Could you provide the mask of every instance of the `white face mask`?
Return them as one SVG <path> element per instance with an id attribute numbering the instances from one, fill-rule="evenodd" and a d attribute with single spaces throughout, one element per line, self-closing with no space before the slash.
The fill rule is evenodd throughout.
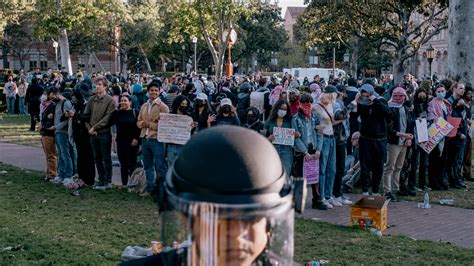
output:
<path id="1" fill-rule="evenodd" d="M 278 110 L 277 115 L 280 117 L 284 117 L 287 113 L 287 111 L 283 110 Z"/>

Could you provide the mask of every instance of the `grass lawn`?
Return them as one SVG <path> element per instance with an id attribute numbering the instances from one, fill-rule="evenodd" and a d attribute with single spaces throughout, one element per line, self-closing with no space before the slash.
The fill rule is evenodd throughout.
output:
<path id="1" fill-rule="evenodd" d="M 128 245 L 148 246 L 151 240 L 157 240 L 159 226 L 157 209 L 150 198 L 142 198 L 137 195 L 114 189 L 106 192 L 100 192 L 84 189 L 81 197 L 73 197 L 61 186 L 42 181 L 43 173 L 24 170 L 0 163 L 0 265 L 52 264 L 57 265 L 114 265 L 120 261 L 121 252 Z M 422 264 L 467 265 L 474 261 L 474 251 L 460 248 L 447 244 L 436 243 L 429 241 L 416 241 L 406 237 L 385 236 L 379 237 L 358 229 L 332 225 L 322 222 L 297 218 L 296 223 L 295 246 L 295 261 L 302 263 L 314 259 L 327 260 L 332 264 L 353 264 L 358 265 L 389 264 L 418 265 Z"/>
<path id="2" fill-rule="evenodd" d="M 438 202 L 442 199 L 454 199 L 454 206 L 464 208 L 474 209 L 474 182 L 465 181 L 465 184 L 469 187 L 466 189 L 450 189 L 447 191 L 430 191 L 429 193 L 430 199 L 430 203 L 440 205 L 442 205 Z M 411 197 L 411 196 L 404 197 L 400 197 L 401 200 L 406 200 L 413 201 L 422 202 L 423 200 L 424 193 L 420 192 L 415 196 Z"/>
<path id="3" fill-rule="evenodd" d="M 4 113 L 0 115 L 0 140 L 2 141 L 31 146 L 41 147 L 40 136 L 39 132 L 35 132 L 29 131 L 30 125 L 30 116 L 22 115 L 8 115 Z"/>

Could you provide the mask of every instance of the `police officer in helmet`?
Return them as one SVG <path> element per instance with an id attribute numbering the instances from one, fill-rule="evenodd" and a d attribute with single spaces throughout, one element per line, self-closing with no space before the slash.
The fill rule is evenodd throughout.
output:
<path id="1" fill-rule="evenodd" d="M 160 211 L 161 221 L 161 240 L 164 246 L 176 246 L 171 250 L 164 249 L 162 253 L 138 260 L 128 261 L 127 265 L 293 265 L 293 247 L 294 215 L 292 185 L 288 183 L 288 179 L 277 153 L 270 142 L 254 131 L 234 126 L 219 126 L 198 133 L 183 147 L 179 156 L 168 171 L 161 198 L 164 203 Z"/>

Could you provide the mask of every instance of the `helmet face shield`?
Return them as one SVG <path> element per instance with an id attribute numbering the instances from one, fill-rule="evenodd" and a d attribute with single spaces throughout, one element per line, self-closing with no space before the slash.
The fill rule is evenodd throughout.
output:
<path id="1" fill-rule="evenodd" d="M 293 251 L 293 241 L 294 213 L 292 207 L 291 196 L 283 199 L 278 205 L 271 208 L 265 207 L 259 204 L 243 204 L 239 205 L 229 204 L 219 204 L 203 202 L 188 202 L 171 196 L 169 199 L 174 209 L 161 212 L 161 240 L 164 246 L 176 246 L 175 242 L 182 243 L 182 247 L 188 248 L 185 260 L 187 265 L 251 265 L 255 263 L 272 261 L 277 262 L 281 265 L 292 265 Z"/>

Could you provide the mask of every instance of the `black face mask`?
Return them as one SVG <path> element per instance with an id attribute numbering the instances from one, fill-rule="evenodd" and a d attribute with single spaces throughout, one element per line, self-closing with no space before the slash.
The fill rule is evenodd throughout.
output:
<path id="1" fill-rule="evenodd" d="M 177 109 L 182 113 L 187 113 L 188 107 L 186 106 L 181 106 Z"/>
<path id="2" fill-rule="evenodd" d="M 223 106 L 222 109 L 222 113 L 223 113 L 227 114 L 231 112 L 231 107 L 229 106 Z"/>
<path id="3" fill-rule="evenodd" d="M 251 116 L 247 116 L 246 118 L 248 122 L 252 122 L 256 121 L 256 117 L 252 115 Z"/>

